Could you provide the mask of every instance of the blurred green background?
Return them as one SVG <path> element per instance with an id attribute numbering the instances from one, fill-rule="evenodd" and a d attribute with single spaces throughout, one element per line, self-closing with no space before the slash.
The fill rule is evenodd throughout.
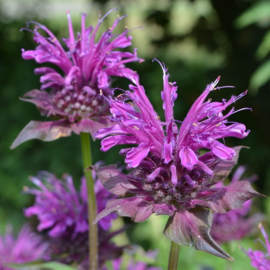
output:
<path id="1" fill-rule="evenodd" d="M 235 103 L 236 110 L 246 106 L 254 111 L 242 111 L 232 116 L 231 120 L 245 123 L 251 134 L 242 141 L 230 138 L 226 139 L 227 145 L 245 145 L 251 148 L 242 150 L 239 163 L 248 166 L 247 175 L 258 174 L 259 179 L 255 184 L 257 190 L 269 197 L 270 191 L 270 123 L 269 119 L 270 113 L 270 1 L 232 0 L 135 0 L 95 1 L 51 0 L 43 1 L 25 0 L 9 1 L 1 0 L 0 5 L 0 48 L 1 58 L 0 62 L 1 110 L 0 124 L 1 128 L 0 139 L 0 232 L 3 232 L 7 223 L 13 223 L 15 228 L 19 228 L 25 221 L 21 210 L 32 203 L 32 197 L 22 194 L 22 186 L 29 185 L 28 176 L 34 175 L 40 170 L 46 170 L 54 173 L 59 177 L 66 172 L 72 175 L 78 185 L 82 172 L 82 167 L 79 137 L 75 135 L 48 143 L 34 140 L 25 143 L 14 150 L 9 149 L 12 142 L 25 125 L 31 120 L 43 120 L 35 106 L 19 100 L 27 91 L 39 87 L 39 77 L 33 74 L 34 68 L 38 66 L 34 61 L 26 61 L 21 58 L 21 48 L 32 49 L 36 46 L 32 39 L 32 33 L 19 30 L 25 26 L 27 21 L 34 20 L 46 25 L 60 39 L 68 36 L 67 22 L 65 12 L 70 9 L 75 31 L 80 31 L 80 12 L 88 13 L 87 24 L 96 25 L 99 10 L 104 14 L 112 8 L 118 7 L 118 11 L 108 15 L 101 28 L 99 34 L 111 25 L 117 14 L 128 15 L 116 29 L 120 33 L 127 25 L 133 38 L 133 44 L 138 50 L 139 56 L 145 59 L 145 63 L 129 65 L 140 74 L 141 82 L 159 114 L 162 115 L 160 92 L 162 88 L 162 70 L 156 62 L 152 63 L 152 59 L 156 58 L 165 63 L 169 70 L 171 81 L 176 81 L 178 86 L 178 98 L 175 104 L 175 119 L 182 120 L 195 99 L 204 89 L 207 84 L 215 80 L 217 76 L 221 75 L 220 85 L 234 85 L 236 89 L 224 89 L 210 94 L 214 100 L 228 99 L 232 94 L 237 95 L 249 88 L 248 95 Z M 230 265 L 222 260 L 186 247 L 181 248 L 181 269 L 220 269 L 252 269 L 249 259 L 237 246 L 258 248 L 251 238 L 233 243 L 225 248 L 235 257 L 236 261 Z M 135 226 L 130 232 L 130 239 L 137 244 L 141 244 L 147 249 L 161 249 L 157 264 L 165 270 L 169 248 L 169 242 L 162 234 L 166 218 L 160 217 L 152 217 L 149 221 Z M 105 154 L 99 151 L 100 144 L 97 140 L 93 146 L 93 161 L 103 160 L 108 164 L 123 160 L 118 154 L 119 148 L 112 150 Z M 254 199 L 254 211 L 260 211 L 266 214 L 266 227 L 270 228 L 270 205 L 268 199 Z M 112 86 L 126 89 L 129 81 L 115 79 Z"/>

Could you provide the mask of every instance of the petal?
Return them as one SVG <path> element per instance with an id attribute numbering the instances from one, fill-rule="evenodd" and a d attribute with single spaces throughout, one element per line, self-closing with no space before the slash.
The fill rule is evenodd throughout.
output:
<path id="1" fill-rule="evenodd" d="M 141 143 L 137 148 L 133 148 L 127 153 L 125 161 L 129 166 L 133 168 L 137 167 L 140 163 L 147 155 L 150 150 L 150 148 L 148 144 Z"/>
<path id="2" fill-rule="evenodd" d="M 137 140 L 134 136 L 120 135 L 116 135 L 114 136 L 106 137 L 106 138 L 102 140 L 101 145 L 101 151 L 103 151 L 105 152 L 112 148 L 113 146 L 123 144 L 134 144 L 138 141 Z"/>
<path id="3" fill-rule="evenodd" d="M 60 121 L 43 122 L 33 121 L 29 122 L 20 133 L 12 144 L 10 148 L 13 149 L 22 143 L 29 140 L 33 139 L 37 139 L 45 141 L 52 141 L 57 139 L 61 137 L 65 137 L 70 136 L 72 130 L 70 129 L 69 124 L 65 121 L 60 120 Z"/>
<path id="4" fill-rule="evenodd" d="M 235 154 L 236 154 L 232 147 L 230 148 L 219 142 L 215 140 L 216 141 L 214 141 L 210 143 L 212 151 L 216 156 L 222 159 L 228 160 L 232 159 Z"/>
<path id="5" fill-rule="evenodd" d="M 146 220 L 149 216 L 153 214 L 153 208 L 151 204 L 142 198 L 136 197 L 129 197 L 131 198 L 117 199 L 111 200 L 107 203 L 106 207 L 103 211 L 98 214 L 95 220 L 95 223 L 99 221 L 102 218 L 113 212 L 117 213 L 120 216 L 124 216 L 132 218 L 135 222 L 142 222 Z"/>
<path id="6" fill-rule="evenodd" d="M 183 148 L 182 146 L 180 153 L 179 152 L 179 156 L 181 159 L 181 164 L 189 170 L 191 170 L 196 163 L 197 165 L 198 159 L 198 158 L 196 154 L 195 154 L 193 150 L 186 146 L 184 146 Z"/>
<path id="7" fill-rule="evenodd" d="M 171 165 L 170 169 L 171 173 L 171 181 L 174 186 L 176 186 L 178 181 L 176 166 L 175 165 Z"/>
<path id="8" fill-rule="evenodd" d="M 98 74 L 98 88 L 101 89 L 109 87 L 109 78 L 106 72 L 102 71 Z"/>
<path id="9" fill-rule="evenodd" d="M 212 222 L 213 215 L 211 210 L 201 207 L 197 207 L 188 211 L 182 208 L 175 212 L 174 216 L 169 218 L 164 231 L 165 236 L 171 240 L 181 245 L 192 246 L 196 249 L 201 250 L 219 257 L 232 261 L 234 259 L 223 250 L 218 245 L 212 238 L 209 233 Z"/>

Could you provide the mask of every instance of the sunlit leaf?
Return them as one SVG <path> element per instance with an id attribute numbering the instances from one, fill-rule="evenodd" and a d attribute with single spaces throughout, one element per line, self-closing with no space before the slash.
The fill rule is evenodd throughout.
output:
<path id="1" fill-rule="evenodd" d="M 267 31 L 263 38 L 263 39 L 256 52 L 256 56 L 258 59 L 262 59 L 267 56 L 267 55 L 270 51 L 270 31 Z"/>
<path id="2" fill-rule="evenodd" d="M 266 83 L 270 78 L 270 60 L 268 60 L 268 61 L 261 65 L 254 73 L 251 78 L 250 83 L 250 89 L 251 93 L 256 94 L 259 88 L 260 87 Z"/>
<path id="3" fill-rule="evenodd" d="M 267 20 L 270 24 L 270 2 L 267 1 L 256 4 L 243 13 L 242 14 L 235 22 L 236 27 L 241 28 L 245 27 L 251 24 L 258 22 L 263 22 L 263 20 L 266 24 Z"/>

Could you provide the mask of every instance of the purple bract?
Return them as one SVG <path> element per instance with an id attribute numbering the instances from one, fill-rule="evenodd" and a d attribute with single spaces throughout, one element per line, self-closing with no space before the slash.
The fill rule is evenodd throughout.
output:
<path id="1" fill-rule="evenodd" d="M 215 188 L 214 185 L 226 178 L 237 161 L 239 152 L 242 147 L 229 148 L 218 140 L 230 137 L 244 138 L 249 134 L 244 124 L 228 122 L 227 118 L 235 112 L 233 107 L 226 113 L 222 113 L 227 107 L 246 94 L 246 92 L 236 97 L 232 96 L 228 101 L 216 102 L 205 100 L 210 92 L 216 90 L 219 78 L 213 83 L 209 84 L 193 105 L 179 128 L 173 116 L 173 106 L 177 96 L 175 83 L 169 83 L 165 67 L 163 67 L 164 88 L 161 94 L 166 119 L 162 122 L 147 97 L 144 88 L 140 84 L 137 74 L 125 74 L 135 84 L 129 86 L 131 91 L 127 91 L 115 98 L 109 97 L 111 120 L 116 124 L 112 127 L 99 130 L 95 135 L 98 139 L 106 138 L 102 140 L 102 150 L 106 151 L 116 145 L 125 144 L 132 144 L 131 148 L 122 149 L 120 153 L 125 156 L 125 160 L 128 169 L 133 169 L 126 175 L 119 171 L 115 166 L 93 167 L 105 188 L 121 198 L 109 200 L 105 210 L 98 214 L 97 221 L 114 211 L 121 216 L 131 217 L 135 222 L 142 222 L 153 214 L 170 216 L 164 232 L 167 237 L 178 244 L 191 245 L 200 250 L 231 260 L 233 259 L 216 244 L 209 234 L 212 222 L 213 213 L 224 213 L 230 210 L 241 207 L 242 203 L 255 196 L 259 196 L 247 181 L 240 181 L 225 187 Z"/>
<path id="2" fill-rule="evenodd" d="M 128 36 L 127 28 L 122 34 L 113 34 L 114 29 L 123 18 L 118 16 L 112 26 L 106 31 L 102 35 L 100 39 L 96 42 L 96 35 L 99 28 L 104 19 L 112 10 L 103 17 L 99 17 L 98 23 L 96 27 L 85 27 L 86 14 L 82 14 L 81 27 L 81 31 L 75 39 L 70 14 L 67 14 L 69 27 L 69 38 L 63 39 L 69 51 L 65 51 L 59 41 L 49 29 L 43 25 L 35 22 L 28 23 L 36 25 L 34 31 L 28 30 L 34 33 L 34 41 L 39 44 L 35 50 L 22 50 L 22 57 L 27 60 L 32 58 L 38 63 L 50 63 L 55 65 L 60 68 L 62 73 L 48 67 L 40 67 L 35 69 L 35 74 L 42 74 L 40 81 L 42 85 L 40 90 L 33 90 L 25 94 L 24 100 L 35 104 L 41 112 L 41 114 L 59 120 L 46 122 L 31 121 L 21 132 L 10 147 L 14 148 L 23 142 L 32 139 L 40 139 L 44 141 L 49 141 L 57 139 L 64 136 L 69 136 L 73 130 L 76 134 L 83 132 L 88 132 L 92 134 L 100 128 L 108 126 L 109 122 L 104 116 L 108 115 L 109 111 L 108 104 L 99 94 L 101 89 L 105 96 L 111 94 L 110 86 L 111 76 L 122 76 L 133 71 L 125 67 L 125 63 L 136 61 L 143 61 L 137 57 L 136 48 L 133 53 L 122 51 L 118 51 L 119 48 L 125 48 L 131 45 L 131 36 Z M 41 36 L 39 30 L 44 31 L 49 37 Z"/>
<path id="3" fill-rule="evenodd" d="M 228 242 L 232 240 L 239 240 L 247 235 L 252 233 L 256 227 L 257 224 L 263 220 L 263 215 L 259 213 L 253 215 L 249 217 L 247 216 L 250 210 L 252 204 L 252 200 L 248 200 L 243 204 L 241 208 L 232 210 L 224 214 L 218 213 L 214 214 L 213 222 L 210 233 L 214 240 L 220 243 Z M 238 182 L 245 171 L 245 166 L 240 166 L 235 172 L 232 178 L 231 182 L 234 183 Z M 251 183 L 257 179 L 256 175 L 250 176 L 252 177 L 242 179 Z M 224 184 L 221 182 L 214 187 L 224 187 Z"/>
<path id="4" fill-rule="evenodd" d="M 25 263 L 37 260 L 42 258 L 45 253 L 47 249 L 48 245 L 43 242 L 41 237 L 32 232 L 29 226 L 25 225 L 21 230 L 16 239 L 12 233 L 12 226 L 7 227 L 6 234 L 0 237 L 0 270 L 11 270 L 15 268 L 7 266 L 5 264 L 16 264 Z"/>

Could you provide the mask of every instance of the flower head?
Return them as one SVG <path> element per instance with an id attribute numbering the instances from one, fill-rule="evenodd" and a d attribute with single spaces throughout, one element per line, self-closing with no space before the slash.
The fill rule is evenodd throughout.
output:
<path id="1" fill-rule="evenodd" d="M 90 132 L 91 134 L 100 128 L 108 125 L 108 121 L 105 117 L 108 113 L 108 106 L 104 99 L 99 95 L 101 89 L 105 95 L 111 94 L 110 86 L 111 76 L 123 76 L 123 74 L 132 72 L 131 70 L 125 67 L 125 63 L 141 60 L 137 56 L 135 49 L 133 53 L 116 50 L 119 48 L 125 48 L 131 45 L 131 36 L 128 36 L 128 29 L 119 35 L 112 33 L 123 17 L 117 17 L 113 25 L 106 31 L 102 35 L 100 39 L 96 42 L 96 36 L 99 28 L 104 19 L 112 10 L 103 17 L 99 17 L 98 23 L 96 27 L 85 27 L 86 14 L 82 14 L 81 27 L 81 31 L 75 39 L 70 15 L 68 12 L 69 38 L 63 39 L 68 49 L 66 52 L 61 44 L 51 31 L 45 26 L 35 22 L 28 23 L 35 25 L 34 31 L 28 30 L 34 33 L 34 41 L 39 44 L 35 50 L 22 50 L 22 57 L 27 60 L 32 58 L 38 63 L 50 63 L 55 65 L 62 71 L 60 72 L 48 67 L 40 67 L 35 69 L 35 74 L 41 74 L 40 82 L 41 86 L 40 90 L 33 90 L 25 94 L 24 100 L 35 104 L 44 116 L 57 118 L 57 121 L 43 122 L 31 121 L 21 132 L 13 143 L 11 148 L 14 148 L 23 142 L 32 139 L 40 139 L 46 141 L 50 141 L 65 136 L 69 136 L 73 130 L 77 135 L 81 132 Z M 42 36 L 39 30 L 41 30 L 47 34 L 47 37 Z"/>
<path id="2" fill-rule="evenodd" d="M 262 270 L 270 270 L 270 245 L 269 241 L 268 236 L 262 225 L 263 224 L 259 224 L 259 227 L 261 231 L 265 241 L 265 244 L 263 243 L 264 246 L 267 251 L 267 253 L 263 253 L 262 251 L 257 251 L 259 250 L 254 251 L 251 249 L 250 248 L 246 254 L 250 257 L 251 261 L 251 265 L 257 269 Z"/>
<path id="3" fill-rule="evenodd" d="M 66 235 L 73 235 L 74 237 L 78 234 L 88 232 L 87 197 L 86 182 L 84 176 L 82 179 L 80 193 L 74 188 L 72 176 L 66 175 L 63 176 L 63 181 L 59 179 L 54 175 L 48 172 L 42 171 L 35 177 L 31 177 L 30 180 L 40 189 L 36 189 L 25 187 L 24 192 L 35 195 L 35 204 L 25 209 L 25 215 L 28 217 L 35 215 L 37 216 L 39 220 L 38 231 L 48 230 L 48 235 L 53 238 L 62 237 Z M 98 212 L 100 212 L 104 209 L 107 202 L 113 195 L 104 189 L 94 173 L 96 198 L 98 203 Z M 102 229 L 107 230 L 111 227 L 111 220 L 116 217 L 115 214 L 109 216 L 101 222 L 98 223 Z"/>
<path id="4" fill-rule="evenodd" d="M 251 211 L 250 210 L 252 204 L 252 200 L 248 200 L 243 204 L 241 208 L 232 210 L 226 213 L 222 214 L 218 213 L 214 214 L 213 222 L 210 233 L 214 240 L 220 243 L 228 242 L 232 240 L 237 240 L 241 239 L 247 235 L 252 233 L 257 224 L 263 219 L 263 215 L 258 213 L 251 216 L 247 218 L 247 214 Z M 240 166 L 233 175 L 232 179 L 232 183 L 238 182 L 245 171 L 245 166 Z M 251 176 L 251 177 L 243 179 L 244 181 L 252 182 L 257 179 L 256 175 Z M 224 187 L 224 184 L 221 182 L 214 187 Z"/>
<path id="5" fill-rule="evenodd" d="M 69 235 L 67 232 L 64 236 L 56 238 L 46 237 L 45 239 L 49 245 L 47 256 L 52 261 L 58 261 L 65 264 L 74 264 L 78 265 L 78 270 L 85 270 L 89 269 L 89 249 L 88 232 L 78 233 L 74 238 L 71 231 Z M 125 230 L 123 229 L 114 232 L 110 232 L 103 230 L 100 226 L 99 231 L 99 241 L 98 245 L 99 261 L 99 266 L 102 268 L 106 261 L 111 260 L 115 260 L 121 256 L 123 252 L 124 246 L 118 246 L 111 241 L 111 238 Z"/>
<path id="6" fill-rule="evenodd" d="M 173 106 L 177 96 L 175 83 L 169 83 L 165 67 L 163 67 L 163 76 L 164 86 L 161 94 L 165 116 L 165 121 L 161 121 L 147 97 L 143 87 L 139 83 L 138 77 L 127 74 L 134 85 L 130 85 L 130 91 L 126 91 L 116 98 L 109 97 L 111 120 L 116 123 L 113 127 L 102 129 L 97 132 L 95 136 L 102 140 L 102 150 L 106 151 L 115 145 L 126 144 L 132 144 L 131 148 L 123 149 L 119 152 L 125 156 L 126 167 L 132 170 L 126 175 L 113 166 L 101 167 L 92 167 L 96 172 L 104 187 L 119 197 L 108 202 L 105 210 L 98 215 L 97 221 L 110 213 L 115 212 L 122 216 L 127 216 L 133 218 L 135 222 L 142 222 L 153 214 L 170 216 L 164 232 L 167 237 L 178 244 L 195 246 L 196 248 L 227 259 L 233 259 L 217 245 L 209 234 L 214 212 L 224 213 L 240 206 L 247 200 L 258 195 L 247 181 L 240 181 L 225 187 L 216 188 L 212 186 L 226 178 L 232 168 L 237 162 L 239 152 L 242 147 L 229 148 L 218 140 L 229 136 L 243 138 L 249 134 L 244 124 L 228 122 L 227 118 L 235 112 L 233 107 L 226 113 L 222 113 L 227 107 L 243 96 L 246 92 L 237 97 L 233 96 L 227 101 L 218 102 L 204 101 L 209 93 L 215 89 L 219 79 L 209 85 L 194 103 L 179 129 L 173 115 Z M 204 150 L 203 154 L 200 150 Z"/>
<path id="7" fill-rule="evenodd" d="M 25 225 L 21 230 L 16 239 L 12 233 L 12 227 L 10 226 L 7 227 L 6 234 L 0 237 L 0 270 L 9 270 L 14 269 L 5 264 L 14 264 L 25 263 L 40 259 L 42 258 L 46 251 L 48 246 L 42 242 L 42 238 L 32 232 L 29 226 Z"/>
<path id="8" fill-rule="evenodd" d="M 48 249 L 46 256 L 54 260 L 60 261 L 67 264 L 75 262 L 81 265 L 81 269 L 88 269 L 88 232 L 89 228 L 88 224 L 87 197 L 86 182 L 84 176 L 81 181 L 81 187 L 79 193 L 74 187 L 72 177 L 68 175 L 64 175 L 62 181 L 54 175 L 48 172 L 42 171 L 35 177 L 29 178 L 39 189 L 35 189 L 26 187 L 25 192 L 35 195 L 35 201 L 34 205 L 25 209 L 25 215 L 28 217 L 36 215 L 39 221 L 37 230 L 44 233 L 44 239 L 48 245 Z M 117 216 L 113 213 L 105 218 L 103 221 L 99 222 L 99 258 L 101 266 L 107 260 L 118 258 L 122 253 L 123 247 L 118 247 L 114 244 L 110 242 L 111 238 L 122 230 L 111 233 L 107 232 L 111 227 L 111 220 Z M 102 211 L 109 199 L 115 197 L 105 189 L 99 181 L 94 172 L 93 177 L 95 180 L 95 190 L 98 208 L 98 212 Z"/>

